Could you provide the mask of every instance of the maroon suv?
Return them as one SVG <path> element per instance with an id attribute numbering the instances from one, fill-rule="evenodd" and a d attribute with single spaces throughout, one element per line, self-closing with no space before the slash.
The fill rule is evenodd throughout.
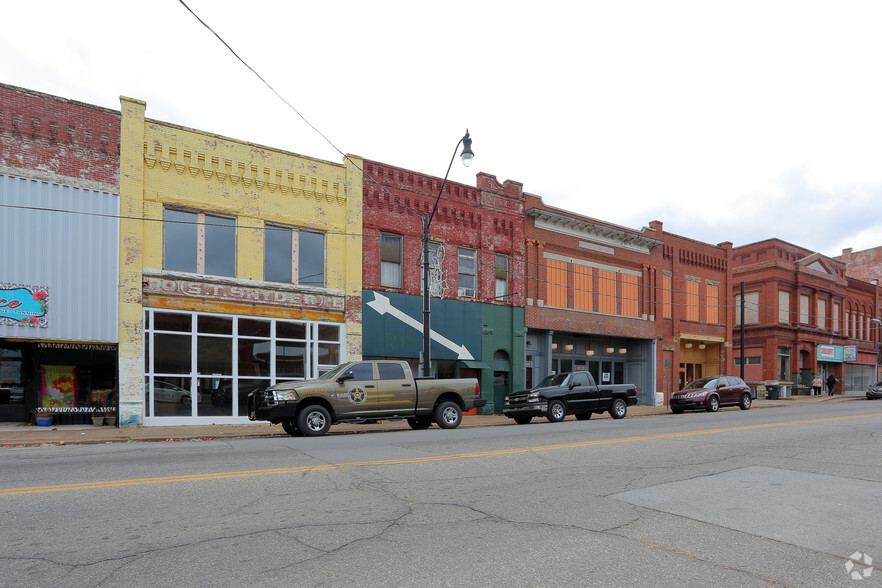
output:
<path id="1" fill-rule="evenodd" d="M 674 394 L 670 401 L 670 407 L 673 412 L 678 414 L 687 409 L 700 409 L 715 412 L 722 406 L 732 406 L 737 405 L 743 410 L 748 410 L 757 394 L 739 377 L 728 375 L 720 375 L 697 379 L 687 384 L 684 389 Z"/>

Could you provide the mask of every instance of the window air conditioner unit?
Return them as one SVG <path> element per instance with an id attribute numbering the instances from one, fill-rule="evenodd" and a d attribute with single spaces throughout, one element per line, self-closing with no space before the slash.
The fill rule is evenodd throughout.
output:
<path id="1" fill-rule="evenodd" d="M 458 297 L 475 298 L 475 290 L 470 288 L 461 288 L 461 286 L 458 290 Z"/>

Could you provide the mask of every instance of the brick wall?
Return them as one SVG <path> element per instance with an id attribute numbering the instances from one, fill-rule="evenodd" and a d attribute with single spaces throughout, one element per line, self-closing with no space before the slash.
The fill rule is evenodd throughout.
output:
<path id="1" fill-rule="evenodd" d="M 475 300 L 489 302 L 495 298 L 495 253 L 509 255 L 509 305 L 524 306 L 524 241 L 522 184 L 509 181 L 500 184 L 493 176 L 479 173 L 475 187 L 450 182 L 446 184 L 431 224 L 430 239 L 443 245 L 444 298 L 457 298 L 458 248 L 463 247 L 476 250 L 478 254 L 478 289 Z M 403 236 L 402 288 L 393 290 L 412 295 L 421 295 L 421 258 L 424 215 L 430 212 L 441 187 L 442 179 L 373 161 L 365 161 L 363 217 L 364 248 L 363 255 L 363 284 L 366 289 L 383 290 L 380 286 L 380 232 L 388 232 Z"/>
<path id="2" fill-rule="evenodd" d="M 111 110 L 0 83 L 0 172 L 114 192 L 118 191 L 119 167 L 120 113 Z"/>
<path id="3" fill-rule="evenodd" d="M 855 252 L 850 249 L 843 250 L 843 255 L 833 258 L 839 261 L 841 261 L 847 265 L 847 274 L 851 277 L 863 280 L 868 282 L 872 280 L 882 280 L 882 246 L 857 252 Z"/>

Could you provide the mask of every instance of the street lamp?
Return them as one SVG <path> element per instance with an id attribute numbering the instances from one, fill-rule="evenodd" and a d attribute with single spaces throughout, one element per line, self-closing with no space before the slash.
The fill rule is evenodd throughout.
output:
<path id="1" fill-rule="evenodd" d="M 423 248 L 423 297 L 424 301 L 423 318 L 423 332 L 422 372 L 423 377 L 430 377 L 430 305 L 429 282 L 429 233 L 432 220 L 436 211 L 451 168 L 459 147 L 463 146 L 461 157 L 463 163 L 467 168 L 475 157 L 471 149 L 472 141 L 467 130 L 465 134 L 457 144 L 433 206 L 431 212 L 424 215 L 423 238 L 422 242 Z"/>

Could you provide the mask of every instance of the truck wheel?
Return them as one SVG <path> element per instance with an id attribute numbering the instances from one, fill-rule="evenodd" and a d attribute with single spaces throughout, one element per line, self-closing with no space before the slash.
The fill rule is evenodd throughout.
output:
<path id="1" fill-rule="evenodd" d="M 452 401 L 445 401 L 436 406 L 434 413 L 434 420 L 442 429 L 453 429 L 459 426 L 462 419 L 462 413 L 461 409 L 457 403 Z"/>
<path id="2" fill-rule="evenodd" d="M 526 416 L 520 415 L 522 416 L 514 416 L 513 419 L 517 424 L 528 424 L 531 422 L 532 418 L 531 416 Z"/>
<path id="3" fill-rule="evenodd" d="M 299 429 L 293 420 L 286 420 L 281 423 L 283 428 L 285 432 L 291 436 L 303 436 L 303 433 Z"/>
<path id="4" fill-rule="evenodd" d="M 554 400 L 549 403 L 547 411 L 547 419 L 551 422 L 560 422 L 564 420 L 566 416 L 566 408 L 563 402 L 559 400 Z"/>
<path id="5" fill-rule="evenodd" d="M 739 407 L 743 410 L 749 410 L 751 406 L 752 402 L 751 397 L 748 393 L 743 394 Z"/>
<path id="6" fill-rule="evenodd" d="M 581 421 L 588 420 L 592 417 L 592 412 L 588 412 L 576 413 L 575 415 L 576 419 Z"/>
<path id="7" fill-rule="evenodd" d="M 429 428 L 432 422 L 431 418 L 425 416 L 416 417 L 408 418 L 407 421 L 408 425 L 414 430 L 423 430 Z"/>
<path id="8" fill-rule="evenodd" d="M 320 436 L 326 434 L 331 425 L 331 418 L 329 412 L 323 407 L 319 405 L 313 405 L 302 409 L 298 415 L 297 420 L 299 430 L 306 436 Z"/>
<path id="9" fill-rule="evenodd" d="M 625 417 L 627 412 L 627 405 L 624 399 L 620 398 L 614 398 L 609 411 L 612 418 L 617 419 L 621 419 Z"/>
<path id="10" fill-rule="evenodd" d="M 716 396 L 711 396 L 708 400 L 706 410 L 709 412 L 717 412 L 719 409 L 719 398 Z"/>
<path id="11" fill-rule="evenodd" d="M 679 407 L 672 407 L 671 410 L 673 414 L 682 414 L 684 411 L 684 409 Z"/>

